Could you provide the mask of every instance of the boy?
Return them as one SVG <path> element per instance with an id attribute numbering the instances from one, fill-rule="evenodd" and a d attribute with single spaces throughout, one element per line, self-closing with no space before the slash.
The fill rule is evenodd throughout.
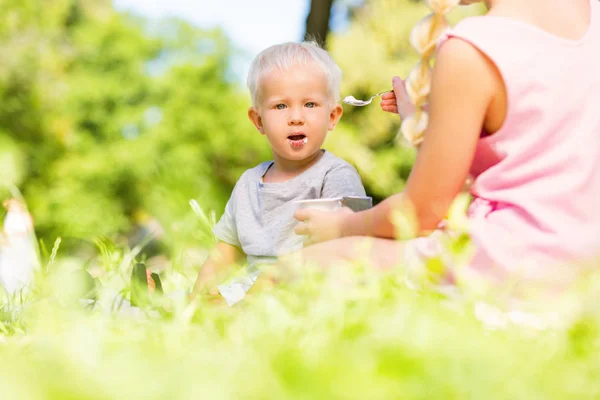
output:
<path id="1" fill-rule="evenodd" d="M 244 173 L 237 182 L 223 215 L 213 230 L 218 241 L 214 252 L 200 270 L 192 296 L 200 293 L 221 294 L 230 306 L 241 300 L 258 277 L 257 264 L 274 261 L 276 257 L 301 249 L 303 238 L 292 232 L 297 222 L 293 218 L 295 207 L 294 201 L 349 196 L 366 196 L 358 173 L 351 165 L 321 148 L 328 131 L 333 130 L 343 113 L 339 100 L 341 71 L 325 50 L 310 42 L 298 43 L 286 43 L 270 47 L 261 52 L 252 63 L 248 78 L 248 86 L 253 100 L 248 112 L 249 118 L 261 134 L 265 136 L 272 149 L 273 160 L 262 163 Z M 224 268 L 235 263 L 244 254 L 248 257 L 248 274 L 232 283 L 215 288 L 213 283 Z"/>

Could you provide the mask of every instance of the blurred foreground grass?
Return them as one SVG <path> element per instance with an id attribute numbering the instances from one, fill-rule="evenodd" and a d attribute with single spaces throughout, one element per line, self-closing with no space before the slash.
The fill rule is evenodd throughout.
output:
<path id="1" fill-rule="evenodd" d="M 167 398 L 254 399 L 272 398 L 427 399 L 599 398 L 600 392 L 599 313 L 593 287 L 598 287 L 590 276 L 587 288 L 558 301 L 533 304 L 538 312 L 567 310 L 557 328 L 538 330 L 524 323 L 508 323 L 503 329 L 491 329 L 489 308 L 487 325 L 481 322 L 482 305 L 466 294 L 449 299 L 426 289 L 417 291 L 406 288 L 402 270 L 381 274 L 367 273 L 360 265 L 320 272 L 309 267 L 293 268 L 285 283 L 256 291 L 237 307 L 187 303 L 182 295 L 155 299 L 152 305 L 137 313 L 115 307 L 115 293 L 129 296 L 128 265 L 132 255 L 128 250 L 105 246 L 101 258 L 96 308 L 85 307 L 79 298 L 85 290 L 76 272 L 80 267 L 65 260 L 51 260 L 51 268 L 43 268 L 34 290 L 22 303 L 4 300 L 0 336 L 0 397 L 4 399 L 163 399 Z M 193 284 L 194 272 L 175 268 L 162 274 L 166 293 L 185 293 Z"/>

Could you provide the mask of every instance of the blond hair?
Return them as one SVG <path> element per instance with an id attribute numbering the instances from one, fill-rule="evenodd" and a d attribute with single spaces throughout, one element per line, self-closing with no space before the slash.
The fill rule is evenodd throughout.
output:
<path id="1" fill-rule="evenodd" d="M 311 41 L 306 41 L 299 43 L 289 42 L 271 46 L 260 52 L 255 58 L 252 63 L 248 74 L 247 83 L 251 96 L 253 106 L 257 106 L 260 100 L 260 87 L 261 81 L 265 76 L 273 71 L 285 71 L 296 65 L 315 66 L 319 68 L 324 74 L 327 80 L 328 89 L 328 93 L 332 101 L 337 103 L 340 98 L 340 88 L 342 76 L 342 71 L 328 53 L 315 42 Z"/>
<path id="2" fill-rule="evenodd" d="M 429 119 L 428 114 L 423 108 L 427 102 L 431 87 L 431 71 L 430 62 L 439 40 L 449 27 L 446 15 L 460 3 L 464 4 L 464 0 L 426 0 L 427 7 L 433 12 L 418 22 L 411 32 L 410 39 L 411 44 L 420 55 L 420 59 L 416 66 L 411 70 L 406 81 L 406 88 L 411 101 L 415 106 L 415 112 L 403 120 L 400 130 L 403 137 L 414 146 L 420 145 L 424 139 L 424 135 Z"/>

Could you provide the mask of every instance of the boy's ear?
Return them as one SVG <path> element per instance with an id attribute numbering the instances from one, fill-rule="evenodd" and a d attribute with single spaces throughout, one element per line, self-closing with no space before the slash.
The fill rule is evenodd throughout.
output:
<path id="1" fill-rule="evenodd" d="M 255 126 L 260 133 L 264 134 L 263 124 L 262 123 L 262 119 L 258 111 L 255 107 L 250 107 L 248 110 L 248 116 L 251 121 Z"/>
<path id="2" fill-rule="evenodd" d="M 339 121 L 343 113 L 343 109 L 341 105 L 340 104 L 336 104 L 334 108 L 331 110 L 329 123 L 328 130 L 331 131 L 333 130 Z"/>

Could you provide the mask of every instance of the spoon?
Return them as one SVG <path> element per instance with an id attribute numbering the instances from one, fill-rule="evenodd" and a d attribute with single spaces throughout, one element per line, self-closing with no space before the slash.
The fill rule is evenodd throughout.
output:
<path id="1" fill-rule="evenodd" d="M 365 106 L 371 103 L 374 98 L 393 91 L 394 90 L 389 90 L 384 92 L 378 93 L 374 95 L 368 100 L 361 100 L 357 99 L 353 96 L 348 96 L 343 99 L 343 102 L 350 105 L 357 106 Z"/>

